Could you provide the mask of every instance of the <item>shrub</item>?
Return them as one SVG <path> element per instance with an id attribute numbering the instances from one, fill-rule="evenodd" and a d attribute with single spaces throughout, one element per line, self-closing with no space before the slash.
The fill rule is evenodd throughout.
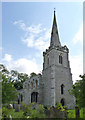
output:
<path id="1" fill-rule="evenodd" d="M 9 118 L 10 117 L 9 114 L 9 109 L 8 111 L 7 107 L 3 107 L 2 110 L 2 117 L 5 118 Z"/>
<path id="2" fill-rule="evenodd" d="M 23 107 L 24 115 L 29 116 L 29 118 L 45 118 L 46 117 L 44 111 L 44 106 L 40 104 L 41 105 L 39 105 L 35 103 L 32 103 L 26 106 L 24 103 Z"/>

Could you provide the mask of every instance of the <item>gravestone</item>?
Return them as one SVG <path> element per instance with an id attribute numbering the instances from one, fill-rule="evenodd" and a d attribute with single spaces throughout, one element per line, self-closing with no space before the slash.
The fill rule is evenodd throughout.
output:
<path id="1" fill-rule="evenodd" d="M 8 107 L 8 109 L 13 109 L 13 105 L 11 104 L 9 104 Z"/>
<path id="2" fill-rule="evenodd" d="M 15 112 L 19 112 L 20 110 L 20 104 L 16 104 L 15 107 Z"/>
<path id="3" fill-rule="evenodd" d="M 77 105 L 75 108 L 75 110 L 76 118 L 80 118 L 79 109 Z"/>
<path id="4" fill-rule="evenodd" d="M 65 112 L 64 111 L 60 111 L 58 108 L 52 107 L 49 111 L 50 113 L 48 117 L 49 118 L 58 118 L 62 119 L 65 118 Z"/>

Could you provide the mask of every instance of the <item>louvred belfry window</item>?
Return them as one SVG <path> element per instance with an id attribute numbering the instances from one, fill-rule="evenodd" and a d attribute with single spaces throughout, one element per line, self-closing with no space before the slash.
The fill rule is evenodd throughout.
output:
<path id="1" fill-rule="evenodd" d="M 62 57 L 63 56 L 59 55 L 59 63 L 62 64 L 62 60 L 63 62 L 62 58 Z"/>
<path id="2" fill-rule="evenodd" d="M 64 85 L 62 83 L 61 88 L 61 94 L 64 94 Z"/>

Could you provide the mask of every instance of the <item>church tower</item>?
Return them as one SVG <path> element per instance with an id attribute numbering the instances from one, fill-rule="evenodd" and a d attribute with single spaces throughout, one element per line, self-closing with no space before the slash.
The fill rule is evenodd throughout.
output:
<path id="1" fill-rule="evenodd" d="M 57 25 L 56 20 L 55 10 L 54 12 L 54 16 L 52 30 L 50 44 L 49 48 L 44 52 L 43 53 L 44 62 L 43 63 L 43 69 L 42 73 L 43 79 L 44 89 L 43 94 L 44 92 L 44 105 L 51 106 L 55 106 L 57 102 L 60 103 L 62 103 L 62 105 L 65 105 L 69 107 L 69 108 L 73 108 L 74 104 L 74 100 L 73 96 L 69 94 L 68 90 L 72 88 L 72 84 L 73 84 L 72 80 L 72 76 L 69 62 L 69 50 L 65 44 L 65 46 L 61 46 L 60 40 L 59 37 Z"/>

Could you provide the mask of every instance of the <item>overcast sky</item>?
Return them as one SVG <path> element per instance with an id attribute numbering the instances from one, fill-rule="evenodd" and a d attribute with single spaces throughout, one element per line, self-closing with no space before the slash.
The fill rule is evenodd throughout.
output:
<path id="1" fill-rule="evenodd" d="M 53 20 L 54 8 L 56 9 L 56 17 L 59 35 L 60 41 L 62 46 L 66 45 L 69 49 L 69 57 L 70 61 L 71 71 L 73 75 L 73 81 L 79 79 L 78 75 L 83 74 L 83 3 L 81 2 L 56 2 L 52 3 L 48 2 L 40 2 L 42 3 L 36 2 L 14 2 L 16 3 L 10 2 L 3 2 L 2 5 L 2 47 L 0 47 L 0 50 L 2 50 L 2 58 L 0 61 L 0 63 L 2 63 L 7 66 L 8 69 L 14 69 L 20 72 L 25 72 L 29 74 L 32 72 L 41 73 L 42 69 L 43 59 L 43 51 L 45 51 L 45 49 L 49 47 Z"/>

